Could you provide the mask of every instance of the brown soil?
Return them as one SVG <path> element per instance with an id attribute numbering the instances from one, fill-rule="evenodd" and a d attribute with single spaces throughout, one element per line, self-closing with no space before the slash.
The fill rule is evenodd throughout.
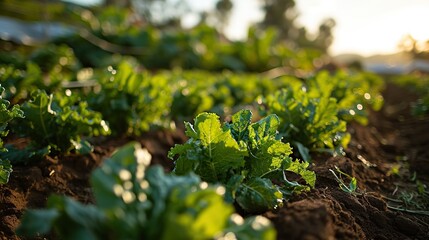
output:
<path id="1" fill-rule="evenodd" d="M 429 216 L 413 214 L 389 209 L 392 203 L 386 200 L 385 196 L 393 198 L 398 198 L 394 194 L 397 185 L 401 191 L 411 190 L 414 186 L 408 178 L 412 172 L 416 171 L 418 178 L 428 185 L 429 161 L 429 134 L 425 134 L 429 127 L 429 118 L 416 119 L 409 116 L 409 103 L 415 100 L 416 96 L 394 85 L 388 85 L 384 93 L 385 105 L 380 112 L 371 112 L 369 125 L 365 126 L 357 124 L 351 124 L 349 130 L 353 136 L 345 157 L 326 157 L 320 156 L 316 159 L 313 169 L 317 174 L 316 188 L 310 192 L 296 197 L 283 208 L 276 212 L 270 212 L 266 214 L 274 223 L 278 231 L 279 239 L 429 239 Z M 337 181 L 329 170 L 336 167 L 357 178 L 359 189 L 356 194 L 349 194 L 339 189 Z M 404 169 L 400 173 L 401 177 L 388 174 L 394 164 L 402 164 Z M 406 168 L 405 163 L 397 160 L 405 157 L 409 160 L 410 170 Z"/>
<path id="2" fill-rule="evenodd" d="M 414 171 L 422 182 L 429 186 L 429 133 L 429 118 L 416 119 L 409 116 L 409 103 L 417 97 L 393 85 L 388 85 L 384 93 L 386 104 L 380 112 L 371 112 L 370 123 L 366 126 L 351 123 L 349 130 L 353 136 L 345 157 L 316 156 L 312 167 L 318 177 L 315 190 L 295 197 L 282 208 L 265 214 L 274 224 L 278 232 L 278 239 L 429 239 L 429 216 L 410 213 L 390 209 L 392 203 L 386 200 L 385 196 L 396 198 L 399 191 L 412 189 L 413 185 L 408 179 Z M 24 166 L 15 166 L 8 184 L 0 186 L 0 239 L 21 239 L 13 233 L 25 208 L 40 208 L 44 206 L 49 195 L 55 193 L 67 195 L 85 203 L 92 202 L 92 195 L 88 180 L 91 171 L 100 164 L 103 158 L 107 157 L 118 147 L 133 139 L 140 142 L 153 154 L 153 164 L 162 164 L 168 172 L 173 168 L 172 162 L 166 158 L 167 150 L 176 143 L 185 141 L 182 131 L 173 132 L 161 132 L 151 133 L 137 139 L 124 138 L 112 140 L 98 140 L 94 153 L 83 157 L 73 155 L 54 158 L 47 158 L 41 163 Z M 355 194 L 347 193 L 338 188 L 338 184 L 329 169 L 336 167 L 357 178 L 359 189 Z M 388 175 L 392 168 L 398 164 L 402 166 L 399 175 Z M 405 158 L 409 161 L 399 160 Z"/>

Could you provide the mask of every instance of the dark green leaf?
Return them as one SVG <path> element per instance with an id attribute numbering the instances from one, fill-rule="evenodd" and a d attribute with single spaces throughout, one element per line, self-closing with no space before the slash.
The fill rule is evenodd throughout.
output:
<path id="1" fill-rule="evenodd" d="M 4 184 L 8 182 L 9 181 L 9 177 L 13 170 L 12 171 L 12 166 L 8 160 L 4 160 L 0 159 L 0 184 Z"/>
<path id="2" fill-rule="evenodd" d="M 310 154 L 309 149 L 302 144 L 303 143 L 297 142 L 293 142 L 293 143 L 298 149 L 300 155 L 304 161 L 309 162 L 311 161 L 311 157 Z"/>
<path id="3" fill-rule="evenodd" d="M 169 199 L 169 205 L 166 207 L 164 215 L 164 230 L 161 239 L 209 239 L 221 234 L 228 224 L 228 219 L 234 210 L 232 206 L 224 202 L 223 196 L 218 194 L 215 188 L 209 188 L 198 191 L 192 191 L 188 188 L 179 187 L 173 190 Z"/>
<path id="4" fill-rule="evenodd" d="M 56 220 L 60 215 L 59 211 L 55 209 L 45 209 L 41 210 L 27 210 L 21 219 L 21 223 L 16 231 L 18 235 L 30 236 L 34 236 L 40 234 L 44 235 L 49 233 L 52 229 Z"/>
<path id="5" fill-rule="evenodd" d="M 27 146 L 26 148 L 22 149 L 18 149 L 8 144 L 5 146 L 7 150 L 6 152 L 0 152 L 0 157 L 7 160 L 11 161 L 14 165 L 19 164 L 24 164 L 32 162 L 34 162 L 42 160 L 44 156 L 48 155 L 50 152 L 50 146 L 40 149 L 33 149 L 32 146 Z"/>
<path id="6" fill-rule="evenodd" d="M 283 197 L 278 187 L 274 185 L 269 179 L 261 178 L 252 178 L 239 186 L 236 193 L 236 200 L 239 205 L 247 212 L 252 213 L 261 213 L 266 211 L 269 209 L 274 209 L 281 205 L 282 205 Z"/>

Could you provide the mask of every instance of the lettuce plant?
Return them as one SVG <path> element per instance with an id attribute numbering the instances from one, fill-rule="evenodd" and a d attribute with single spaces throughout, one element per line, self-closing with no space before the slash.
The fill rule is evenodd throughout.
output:
<path id="1" fill-rule="evenodd" d="M 275 231 L 269 220 L 261 216 L 244 219 L 237 214 L 233 213 L 234 208 L 223 200 L 224 187 L 212 185 L 202 182 L 199 177 L 192 173 L 182 176 L 166 174 L 160 166 L 149 167 L 151 157 L 147 150 L 141 148 L 137 143 L 130 143 L 118 150 L 97 169 L 92 173 L 91 182 L 94 192 L 95 204 L 84 205 L 68 197 L 55 195 L 48 198 L 48 209 L 29 210 L 25 213 L 17 233 L 26 236 L 44 235 L 52 231 L 62 239 L 166 239 L 233 239 L 275 239 Z"/>
<path id="2" fill-rule="evenodd" d="M 338 118 L 338 105 L 336 99 L 329 96 L 322 96 L 315 98 L 311 97 L 305 89 L 288 87 L 266 97 L 262 106 L 262 112 L 265 114 L 276 114 L 280 118 L 279 134 L 283 137 L 283 141 L 289 142 L 298 149 L 298 153 L 304 160 L 308 161 L 311 159 L 309 151 L 326 151 L 335 154 L 344 154 L 343 149 L 347 146 L 350 139 L 350 135 L 347 131 L 346 126 L 346 122 Z"/>
<path id="3" fill-rule="evenodd" d="M 33 92 L 31 100 L 24 103 L 21 108 L 25 114 L 26 118 L 18 122 L 14 129 L 19 134 L 31 138 L 31 144 L 34 149 L 50 148 L 62 152 L 68 152 L 74 149 L 80 152 L 86 152 L 90 151 L 91 147 L 89 143 L 81 139 L 82 136 L 89 137 L 89 136 L 108 135 L 110 130 L 106 122 L 101 117 L 100 113 L 88 109 L 88 104 L 84 101 L 80 101 L 72 96 L 68 97 L 64 97 L 49 95 L 43 90 Z"/>
<path id="4" fill-rule="evenodd" d="M 383 80 L 375 74 L 367 73 L 348 73 L 344 71 L 338 71 L 333 75 L 325 71 L 322 71 L 315 76 L 306 80 L 306 86 L 307 94 L 312 98 L 327 98 L 332 97 L 337 100 L 338 108 L 338 117 L 341 119 L 349 122 L 354 121 L 364 125 L 368 124 L 368 113 L 367 109 L 371 108 L 376 111 L 382 108 L 383 102 L 383 98 L 380 93 L 383 87 L 384 87 Z"/>
<path id="5" fill-rule="evenodd" d="M 114 134 L 119 135 L 123 134 L 134 135 L 139 135 L 150 130 L 153 127 L 166 126 L 170 123 L 168 119 L 168 114 L 171 107 L 171 86 L 168 85 L 167 79 L 161 75 L 151 76 L 148 73 L 136 72 L 131 64 L 123 62 L 115 70 L 112 66 L 108 68 L 109 72 L 101 77 L 99 81 L 101 88 L 99 91 L 91 93 L 87 98 L 88 103 L 91 108 L 102 113 L 103 117 L 108 121 Z"/>
<path id="6" fill-rule="evenodd" d="M 243 110 L 232 116 L 232 122 L 221 124 L 217 115 L 212 113 L 201 113 L 194 119 L 194 125 L 186 121 L 186 135 L 190 138 L 185 144 L 177 145 L 170 150 L 169 157 L 175 161 L 174 173 L 183 175 L 193 171 L 205 181 L 212 183 L 219 183 L 226 184 L 227 188 L 226 199 L 231 202 L 235 201 L 244 211 L 251 213 L 259 213 L 280 206 L 287 196 L 295 192 L 299 192 L 313 186 L 315 182 L 315 176 L 314 172 L 307 170 L 308 163 L 301 163 L 297 160 L 293 161 L 289 156 L 292 152 L 288 143 L 283 143 L 277 134 L 277 128 L 280 122 L 276 115 L 271 115 L 251 124 L 252 113 L 248 110 Z M 300 175 L 308 185 L 302 185 L 296 182 L 289 181 L 286 177 L 285 171 L 290 171 Z M 280 185 L 275 184 L 270 180 L 276 180 Z"/>
<path id="7" fill-rule="evenodd" d="M 17 118 L 23 118 L 24 116 L 22 111 L 17 104 L 10 109 L 9 110 L 10 102 L 6 100 L 1 98 L 1 95 L 5 89 L 0 85 L 0 151 L 7 151 L 3 146 L 3 141 L 1 138 L 7 136 L 8 132 L 7 128 L 8 124 L 12 119 Z M 0 184 L 4 184 L 8 182 L 10 174 L 12 171 L 12 166 L 8 160 L 0 158 Z"/>

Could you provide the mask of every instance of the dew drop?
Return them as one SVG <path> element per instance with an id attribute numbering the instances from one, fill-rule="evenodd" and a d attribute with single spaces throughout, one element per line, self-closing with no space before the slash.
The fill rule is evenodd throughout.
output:
<path id="1" fill-rule="evenodd" d="M 113 187 L 113 191 L 116 196 L 121 196 L 123 194 L 124 190 L 122 186 L 118 184 L 115 184 Z"/>
<path id="2" fill-rule="evenodd" d="M 363 109 L 363 105 L 361 104 L 357 104 L 357 108 L 358 110 L 362 110 Z"/>
<path id="3" fill-rule="evenodd" d="M 132 202 L 136 199 L 136 197 L 134 193 L 130 191 L 125 191 L 124 193 L 123 191 L 122 197 L 123 201 L 127 204 L 128 204 Z"/>
<path id="4" fill-rule="evenodd" d="M 216 193 L 220 195 L 224 195 L 226 191 L 225 187 L 221 186 L 217 187 L 215 191 L 216 191 Z"/>
<path id="5" fill-rule="evenodd" d="M 240 225 L 244 224 L 244 220 L 243 217 L 236 213 L 235 213 L 231 215 L 231 221 L 235 223 L 236 225 Z"/>
<path id="6" fill-rule="evenodd" d="M 205 189 L 207 189 L 208 185 L 208 183 L 206 182 L 201 182 L 199 186 L 200 186 L 200 188 L 204 190 Z"/>
<path id="7" fill-rule="evenodd" d="M 132 189 L 133 185 L 134 184 L 130 181 L 127 181 L 123 183 L 123 186 L 125 190 L 129 190 Z"/>
<path id="8" fill-rule="evenodd" d="M 367 100 L 371 99 L 371 95 L 369 93 L 365 93 L 364 96 L 365 99 Z"/>
<path id="9" fill-rule="evenodd" d="M 144 193 L 140 193 L 138 196 L 138 200 L 141 202 L 143 202 L 147 200 L 147 195 Z"/>
<path id="10" fill-rule="evenodd" d="M 148 166 L 150 164 L 152 156 L 151 155 L 148 151 L 147 149 L 140 149 L 142 148 L 135 150 L 135 156 L 138 164 L 142 164 L 146 166 Z"/>
<path id="11" fill-rule="evenodd" d="M 130 172 L 127 170 L 123 169 L 119 171 L 119 176 L 121 180 L 125 181 L 130 180 L 132 176 Z"/>
<path id="12" fill-rule="evenodd" d="M 149 186 L 149 182 L 145 180 L 143 180 L 142 182 L 141 180 L 140 187 L 143 189 L 147 189 Z"/>
<path id="13" fill-rule="evenodd" d="M 266 218 L 261 216 L 257 216 L 254 221 L 251 226 L 252 226 L 253 229 L 257 230 L 261 230 L 261 229 L 270 225 L 270 221 Z"/>

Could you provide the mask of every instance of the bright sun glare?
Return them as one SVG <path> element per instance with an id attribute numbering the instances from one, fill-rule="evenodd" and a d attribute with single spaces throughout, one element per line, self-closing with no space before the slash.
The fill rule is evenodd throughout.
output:
<path id="1" fill-rule="evenodd" d="M 338 21 L 338 25 L 335 31 L 336 36 L 331 50 L 333 54 L 338 54 L 348 52 L 353 52 L 368 55 L 378 53 L 393 53 L 398 51 L 398 44 L 405 35 L 412 35 L 416 40 L 423 41 L 429 39 L 429 28 L 424 27 L 424 22 L 429 22 L 429 16 L 426 9 L 414 6 L 378 15 L 380 16 L 371 16 L 366 20 L 364 20 L 360 23 L 345 19 L 345 23 Z"/>
<path id="2" fill-rule="evenodd" d="M 300 14 L 296 22 L 307 27 L 310 32 L 316 32 L 319 25 L 323 19 L 330 17 L 334 18 L 337 24 L 334 30 L 334 41 L 330 51 L 334 55 L 345 53 L 358 53 L 363 55 L 382 54 L 393 53 L 398 51 L 398 45 L 400 41 L 404 36 L 409 35 L 413 36 L 416 40 L 423 41 L 429 39 L 429 27 L 425 26 L 429 21 L 429 0 L 349 0 L 295 0 L 297 8 Z M 250 24 L 261 20 L 263 16 L 258 4 L 261 0 L 233 0 L 234 6 L 229 26 L 225 29 L 227 34 L 231 39 L 242 39 L 246 37 L 247 29 Z M 186 0 L 186 1 L 194 11 L 209 10 L 214 6 L 216 0 L 206 0 L 202 1 Z M 191 25 L 199 19 L 195 15 L 185 18 L 185 24 Z M 72 1 L 83 1 L 81 0 L 69 0 Z M 90 0 L 95 2 L 100 0 Z"/>

